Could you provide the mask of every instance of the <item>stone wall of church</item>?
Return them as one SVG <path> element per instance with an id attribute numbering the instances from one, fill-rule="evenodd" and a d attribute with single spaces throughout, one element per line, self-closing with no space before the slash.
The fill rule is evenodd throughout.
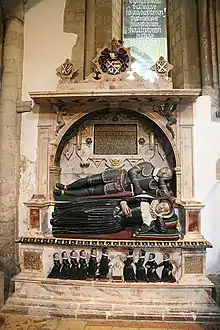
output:
<path id="1" fill-rule="evenodd" d="M 169 0 L 168 5 L 168 19 L 169 61 L 175 66 L 171 73 L 174 85 L 174 88 L 200 88 L 201 84 L 200 74 L 199 51 L 197 24 L 197 8 L 194 0 L 185 0 L 183 1 Z"/>
<path id="2" fill-rule="evenodd" d="M 53 0 L 46 0 L 42 1 L 37 4 L 34 0 L 28 2 L 25 18 L 24 33 L 24 62 L 23 67 L 24 71 L 23 76 L 23 101 L 30 100 L 28 92 L 32 91 L 49 90 L 56 90 L 58 79 L 56 73 L 56 69 L 67 57 L 71 59 L 72 53 L 72 49 L 76 41 L 76 34 L 64 32 L 63 26 L 64 22 L 64 12 L 66 0 L 57 1 L 55 5 Z M 27 210 L 23 203 L 28 200 L 33 194 L 37 192 L 37 159 L 38 137 L 38 127 L 39 121 L 37 109 L 33 109 L 37 111 L 22 114 L 20 157 L 21 166 L 20 179 L 19 214 L 19 235 L 24 234 L 27 226 Z"/>

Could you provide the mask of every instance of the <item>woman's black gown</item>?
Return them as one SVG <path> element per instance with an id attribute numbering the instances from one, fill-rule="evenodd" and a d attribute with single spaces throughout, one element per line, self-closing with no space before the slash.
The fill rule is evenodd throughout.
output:
<path id="1" fill-rule="evenodd" d="M 79 280 L 85 280 L 87 277 L 87 263 L 85 258 L 80 258 L 79 261 L 78 277 Z"/>
<path id="2" fill-rule="evenodd" d="M 133 258 L 126 258 L 128 259 L 124 260 L 124 265 L 123 272 L 124 280 L 127 282 L 135 282 L 136 280 L 135 274 L 133 266 Z"/>
<path id="3" fill-rule="evenodd" d="M 70 279 L 74 280 L 78 279 L 78 272 L 79 264 L 76 258 L 71 258 L 71 262 L 70 275 Z"/>
<path id="4" fill-rule="evenodd" d="M 54 260 L 54 265 L 48 276 L 48 278 L 59 278 L 60 276 L 60 274 L 61 264 L 59 260 Z"/>
<path id="5" fill-rule="evenodd" d="M 121 199 L 116 199 L 102 198 L 98 199 L 82 198 L 78 198 L 72 202 L 64 203 L 56 203 L 54 211 L 52 215 L 51 223 L 52 227 L 52 232 L 54 235 L 63 234 L 74 234 L 78 235 L 85 234 L 107 234 L 119 232 L 125 229 L 125 227 L 132 227 L 135 225 L 140 225 L 144 222 L 141 217 L 140 205 L 141 201 L 148 200 L 148 198 L 138 197 L 130 197 L 132 198 L 125 199 L 131 209 L 131 217 L 125 217 L 120 207 Z"/>
<path id="6" fill-rule="evenodd" d="M 136 262 L 136 278 L 138 282 L 149 282 L 149 280 L 147 276 L 145 267 L 144 266 L 145 259 L 143 258 L 139 258 L 138 262 Z"/>
<path id="7" fill-rule="evenodd" d="M 63 258 L 62 263 L 60 271 L 60 276 L 58 276 L 62 279 L 69 279 L 70 275 L 70 264 L 68 259 L 64 259 Z"/>
<path id="8" fill-rule="evenodd" d="M 97 258 L 92 256 L 91 256 L 89 260 L 88 269 L 88 278 L 95 278 L 97 269 L 98 267 Z"/>

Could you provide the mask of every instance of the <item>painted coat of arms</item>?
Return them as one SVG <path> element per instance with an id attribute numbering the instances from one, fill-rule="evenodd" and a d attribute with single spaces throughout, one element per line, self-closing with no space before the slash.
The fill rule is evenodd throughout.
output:
<path id="1" fill-rule="evenodd" d="M 101 72 L 106 73 L 112 75 L 117 75 L 121 73 L 126 71 L 127 68 L 129 68 L 131 61 L 131 57 L 129 51 L 129 49 L 124 47 L 121 41 L 116 41 L 118 40 L 113 39 L 109 45 L 109 46 L 102 49 L 97 59 L 98 64 L 100 68 Z"/>

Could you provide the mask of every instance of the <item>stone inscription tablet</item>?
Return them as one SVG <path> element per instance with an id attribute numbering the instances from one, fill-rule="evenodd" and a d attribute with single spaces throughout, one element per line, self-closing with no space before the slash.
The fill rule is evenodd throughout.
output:
<path id="1" fill-rule="evenodd" d="M 94 154 L 105 155 L 130 155 L 137 154 L 137 124 L 94 124 Z"/>
<path id="2" fill-rule="evenodd" d="M 149 39 L 160 38 L 166 38 L 166 16 L 165 12 L 166 2 L 165 0 L 124 0 L 124 38 L 145 38 Z"/>

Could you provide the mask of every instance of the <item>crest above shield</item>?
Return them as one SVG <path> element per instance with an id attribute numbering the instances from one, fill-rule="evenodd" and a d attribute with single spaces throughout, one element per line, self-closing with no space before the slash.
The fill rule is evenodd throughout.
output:
<path id="1" fill-rule="evenodd" d="M 130 70 L 130 67 L 134 59 L 131 55 L 129 47 L 125 47 L 123 46 L 123 42 L 119 40 L 113 39 L 110 43 L 102 48 L 97 50 L 98 54 L 92 62 L 95 66 L 95 70 L 93 71 L 95 72 L 97 76 L 97 80 L 100 80 L 99 75 L 106 74 L 112 76 L 116 76 L 126 72 L 128 70 Z"/>

